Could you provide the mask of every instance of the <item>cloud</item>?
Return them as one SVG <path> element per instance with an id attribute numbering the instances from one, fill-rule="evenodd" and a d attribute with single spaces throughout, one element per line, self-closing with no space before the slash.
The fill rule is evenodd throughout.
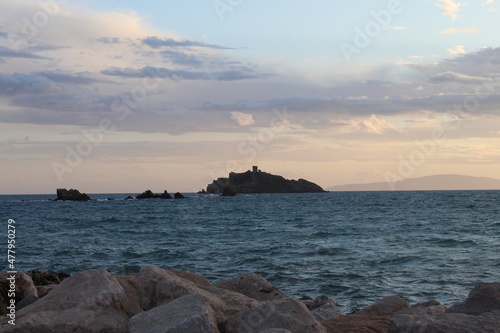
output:
<path id="1" fill-rule="evenodd" d="M 36 55 L 32 53 L 14 50 L 11 49 L 3 46 L 0 46 L 0 57 L 20 58 L 33 59 L 51 59 L 46 57 Z"/>
<path id="2" fill-rule="evenodd" d="M 482 4 L 483 6 L 493 4 L 495 0 L 488 0 Z"/>
<path id="3" fill-rule="evenodd" d="M 231 113 L 231 119 L 236 120 L 239 125 L 242 126 L 250 126 L 255 124 L 255 121 L 252 114 L 248 114 L 240 112 L 234 111 L 232 112 Z"/>
<path id="4" fill-rule="evenodd" d="M 59 89 L 56 84 L 52 82 L 48 79 L 37 75 L 18 73 L 10 74 L 4 74 L 0 73 L 0 96 L 11 96 L 16 95 L 22 93 L 32 94 L 36 94 L 52 92 L 58 91 Z"/>
<path id="5" fill-rule="evenodd" d="M 54 51 L 62 49 L 70 49 L 71 47 L 69 46 L 65 46 L 49 44 L 34 44 L 26 47 L 21 50 L 24 52 L 31 52 L 50 51 Z"/>
<path id="6" fill-rule="evenodd" d="M 438 3 L 436 5 L 441 8 L 443 9 L 443 15 L 447 15 L 451 17 L 454 21 L 458 16 L 458 14 L 457 14 L 461 7 L 465 6 L 465 4 L 456 2 L 452 0 L 437 0 Z"/>
<path id="7" fill-rule="evenodd" d="M 454 49 L 448 48 L 450 49 L 447 49 L 449 53 L 453 55 L 457 55 L 466 54 L 465 47 L 464 45 L 457 45 Z"/>
<path id="8" fill-rule="evenodd" d="M 203 62 L 198 56 L 191 54 L 189 54 L 182 52 L 168 50 L 160 51 L 160 55 L 165 58 L 171 61 L 172 63 L 182 65 L 192 66 L 197 67 L 195 66 L 200 66 L 204 63 Z"/>
<path id="9" fill-rule="evenodd" d="M 479 32 L 479 29 L 476 27 L 468 27 L 467 28 L 457 29 L 455 28 L 451 28 L 443 30 L 439 33 L 444 34 L 474 34 Z"/>
<path id="10" fill-rule="evenodd" d="M 176 69 L 176 70 L 146 66 L 141 69 L 121 68 L 111 68 L 101 71 L 101 74 L 112 76 L 131 78 L 145 78 L 149 77 L 154 78 L 167 78 L 181 80 L 206 80 L 229 81 L 264 78 L 270 75 L 266 74 L 260 74 L 242 71 L 227 71 L 211 73 L 202 71 L 180 70 Z"/>
<path id="11" fill-rule="evenodd" d="M 149 36 L 141 40 L 143 44 L 145 44 L 155 49 L 165 47 L 199 47 L 215 49 L 231 49 L 233 48 L 223 47 L 218 45 L 210 44 L 188 40 L 184 40 L 180 41 L 169 38 L 160 38 L 156 36 Z"/>
<path id="12" fill-rule="evenodd" d="M 364 120 L 360 122 L 357 126 L 358 127 L 362 130 L 368 133 L 382 135 L 388 129 L 396 130 L 396 131 L 400 132 L 400 130 L 393 124 L 383 119 L 378 118 L 376 115 L 372 114 L 369 119 Z"/>
<path id="13" fill-rule="evenodd" d="M 44 77 L 52 81 L 57 83 L 70 84 L 81 84 L 86 85 L 98 82 L 103 82 L 102 80 L 98 80 L 88 77 L 88 73 L 84 74 L 80 74 L 74 75 L 66 73 L 58 72 L 44 71 L 33 73 L 39 76 Z"/>
<path id="14" fill-rule="evenodd" d="M 253 79 L 264 78 L 270 76 L 270 74 L 258 74 L 254 72 L 249 71 L 233 70 L 227 70 L 229 71 L 224 71 L 215 73 L 214 76 L 216 80 L 221 81 L 231 81 L 242 80 Z"/>
<path id="15" fill-rule="evenodd" d="M 117 44 L 121 44 L 122 42 L 120 38 L 116 37 L 101 37 L 96 40 L 102 43 L 110 45 Z"/>
<path id="16" fill-rule="evenodd" d="M 183 70 L 172 70 L 164 68 L 159 68 L 148 66 L 141 69 L 123 68 L 112 68 L 101 71 L 101 75 L 102 74 L 110 76 L 114 76 L 130 78 L 168 78 L 172 79 L 195 80 L 209 80 L 210 76 L 206 72 Z"/>
<path id="17" fill-rule="evenodd" d="M 434 83 L 451 82 L 467 84 L 476 84 L 481 83 L 492 80 L 491 78 L 477 77 L 449 71 L 445 72 L 429 77 L 429 81 Z"/>

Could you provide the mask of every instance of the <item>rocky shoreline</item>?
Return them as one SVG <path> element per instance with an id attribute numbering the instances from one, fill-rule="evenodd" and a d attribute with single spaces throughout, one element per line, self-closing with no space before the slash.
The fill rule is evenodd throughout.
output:
<path id="1" fill-rule="evenodd" d="M 104 270 L 86 270 L 72 275 L 43 273 L 37 270 L 16 274 L 15 285 L 16 290 L 15 321 L 8 307 L 10 303 L 7 294 L 11 284 L 11 274 L 0 273 L 0 331 L 5 333 L 74 332 L 102 333 L 106 332 L 135 333 L 268 333 L 406 332 L 485 332 L 500 333 L 500 282 L 477 285 L 465 300 L 448 308 L 434 300 L 424 303 L 412 305 L 398 296 L 389 296 L 362 310 L 345 315 L 328 296 L 319 296 L 313 300 L 303 301 L 287 296 L 261 276 L 249 273 L 213 284 L 202 275 L 152 266 L 144 266 L 139 273 L 120 276 L 115 276 Z"/>

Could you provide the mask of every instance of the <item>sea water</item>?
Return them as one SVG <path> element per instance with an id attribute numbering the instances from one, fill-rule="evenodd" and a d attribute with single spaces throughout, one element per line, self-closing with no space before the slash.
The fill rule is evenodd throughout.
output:
<path id="1" fill-rule="evenodd" d="M 427 192 L 340 192 L 305 194 L 259 194 L 224 197 L 209 195 L 185 194 L 189 199 L 165 200 L 122 200 L 130 194 L 89 195 L 96 201 L 74 202 L 49 201 L 56 195 L 40 195 L 0 196 L 0 204 L 6 245 L 8 218 L 16 221 L 16 269 L 21 272 L 37 268 L 45 271 L 74 273 L 86 269 L 105 269 L 114 274 L 127 274 L 138 272 L 143 265 L 155 265 L 203 274 L 213 282 L 247 272 L 259 273 L 288 295 L 304 299 L 322 295 L 330 296 L 346 313 L 361 308 L 389 295 L 398 295 L 413 303 L 436 299 L 447 305 L 463 300 L 474 286 L 481 283 L 500 281 L 500 191 L 431 191 Z M 5 247 L 3 270 L 8 270 Z"/>

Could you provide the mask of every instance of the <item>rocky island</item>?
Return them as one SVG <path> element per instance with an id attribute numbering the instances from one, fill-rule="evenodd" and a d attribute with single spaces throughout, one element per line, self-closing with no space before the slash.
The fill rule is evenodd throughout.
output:
<path id="1" fill-rule="evenodd" d="M 281 176 L 260 171 L 257 166 L 253 166 L 253 170 L 242 173 L 231 172 L 228 178 L 219 178 L 207 186 L 206 192 L 213 194 L 219 194 L 226 193 L 230 191 L 234 193 L 308 193 L 327 192 L 318 185 L 304 179 L 294 180 L 288 180 Z"/>

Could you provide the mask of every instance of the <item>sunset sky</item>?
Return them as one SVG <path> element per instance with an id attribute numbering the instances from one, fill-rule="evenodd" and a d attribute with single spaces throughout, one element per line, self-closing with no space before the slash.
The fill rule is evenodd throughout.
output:
<path id="1" fill-rule="evenodd" d="M 198 192 L 216 177 L 251 169 L 252 165 L 287 178 L 305 178 L 324 187 L 350 183 L 366 183 L 442 174 L 457 174 L 500 178 L 500 42 L 500 0 L 469 1 L 437 0 L 341 1 L 251 0 L 163 1 L 83 0 L 2 0 L 0 23 L 0 194 L 53 193 L 58 187 L 75 188 L 88 193 L 162 191 Z"/>

